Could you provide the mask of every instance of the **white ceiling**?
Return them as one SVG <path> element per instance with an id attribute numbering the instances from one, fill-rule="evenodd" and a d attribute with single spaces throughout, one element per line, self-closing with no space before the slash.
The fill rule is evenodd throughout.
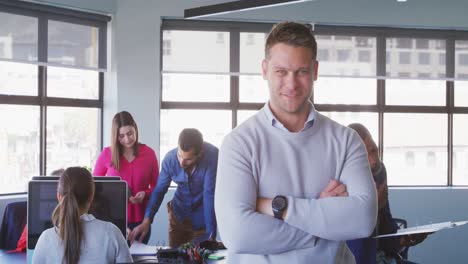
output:
<path id="1" fill-rule="evenodd" d="M 276 7 L 264 8 L 248 11 L 239 11 L 226 15 L 209 17 L 209 19 L 220 19 L 256 21 L 269 21 L 290 20 L 324 24 L 354 25 L 389 26 L 403 27 L 457 29 L 468 30 L 468 0 L 408 0 L 402 4 L 394 0 L 315 0 L 313 1 L 292 4 Z M 229 2 L 233 0 L 109 0 L 23 0 L 27 1 L 40 2 L 68 7 L 75 7 L 87 10 L 108 13 L 114 13 L 118 6 L 124 6 L 131 9 L 132 4 L 136 6 L 144 6 L 159 16 L 174 17 L 182 17 L 184 9 Z"/>
<path id="2" fill-rule="evenodd" d="M 275 7 L 258 9 L 258 10 L 234 12 L 226 15 L 212 17 L 219 19 L 223 18 L 249 20 L 295 20 L 326 24 L 341 24 L 387 26 L 398 26 L 432 28 L 468 29 L 468 0 L 407 0 L 407 2 L 398 2 L 395 0 L 316 0 L 314 1 L 304 2 Z M 196 6 L 213 4 L 227 2 L 231 1 L 201 0 L 194 0 L 192 5 Z"/>

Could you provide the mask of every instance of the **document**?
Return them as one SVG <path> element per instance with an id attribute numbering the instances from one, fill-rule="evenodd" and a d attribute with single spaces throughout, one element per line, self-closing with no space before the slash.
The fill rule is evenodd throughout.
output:
<path id="1" fill-rule="evenodd" d="M 457 222 L 444 222 L 432 224 L 413 227 L 401 229 L 397 230 L 397 232 L 392 234 L 388 234 L 376 236 L 373 238 L 378 238 L 396 236 L 408 235 L 412 234 L 427 233 L 431 233 L 436 232 L 440 230 L 453 228 L 455 227 L 464 225 L 468 223 L 468 221 L 461 221 Z"/>
<path id="2" fill-rule="evenodd" d="M 155 246 L 151 246 L 143 243 L 141 243 L 135 240 L 130 247 L 130 251 L 131 255 L 138 256 L 156 256 L 157 252 L 159 247 Z"/>

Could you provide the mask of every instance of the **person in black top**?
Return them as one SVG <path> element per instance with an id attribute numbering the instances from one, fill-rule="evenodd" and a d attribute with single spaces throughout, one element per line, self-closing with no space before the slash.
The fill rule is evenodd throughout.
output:
<path id="1" fill-rule="evenodd" d="M 391 213 L 388 197 L 387 174 L 385 166 L 380 159 L 377 146 L 367 128 L 361 124 L 357 123 L 347 125 L 357 132 L 363 141 L 367 150 L 370 168 L 375 182 L 378 196 L 378 218 L 374 235 L 380 235 L 389 234 L 397 232 L 398 226 Z M 355 256 L 357 264 L 364 263 L 392 263 L 393 260 L 397 260 L 397 263 L 412 263 L 399 261 L 403 258 L 404 248 L 414 246 L 425 240 L 429 233 L 422 233 L 403 236 L 396 236 L 381 238 L 377 240 L 374 249 L 376 248 L 376 262 L 365 260 L 369 254 L 374 254 L 374 252 L 357 252 L 357 250 L 365 250 L 366 241 L 373 238 L 366 238 L 352 241 L 348 241 L 348 245 Z"/>

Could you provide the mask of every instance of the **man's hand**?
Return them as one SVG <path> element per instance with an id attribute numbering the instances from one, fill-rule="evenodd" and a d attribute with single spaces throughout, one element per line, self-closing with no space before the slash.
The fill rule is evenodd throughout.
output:
<path id="1" fill-rule="evenodd" d="M 406 247 L 414 246 L 422 242 L 426 239 L 429 234 L 433 234 L 431 233 L 422 233 L 418 234 L 412 234 L 400 237 L 400 245 Z"/>
<path id="2" fill-rule="evenodd" d="M 132 244 L 135 239 L 136 239 L 140 242 L 142 242 L 145 236 L 146 236 L 150 229 L 151 224 L 151 220 L 149 218 L 145 218 L 142 223 L 133 229 L 130 233 L 128 237 L 128 239 Z"/>
<path id="3" fill-rule="evenodd" d="M 347 191 L 346 185 L 342 184 L 342 183 L 335 179 L 332 179 L 326 187 L 320 194 L 319 198 L 336 197 L 344 197 L 349 195 Z"/>
<path id="4" fill-rule="evenodd" d="M 272 203 L 272 199 L 259 197 L 261 198 L 257 198 L 256 209 L 259 213 L 268 215 L 273 216 L 273 212 L 271 204 Z"/>
<path id="5" fill-rule="evenodd" d="M 142 203 L 144 199 L 146 194 L 145 191 L 141 191 L 139 192 L 134 196 L 129 197 L 129 201 L 133 204 L 138 204 Z"/>

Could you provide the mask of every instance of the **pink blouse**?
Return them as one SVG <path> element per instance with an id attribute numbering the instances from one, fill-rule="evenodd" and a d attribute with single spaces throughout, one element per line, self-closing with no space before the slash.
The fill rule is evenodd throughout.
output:
<path id="1" fill-rule="evenodd" d="M 131 191 L 133 196 L 140 191 L 145 191 L 145 197 L 142 203 L 136 204 L 128 203 L 127 214 L 127 219 L 128 223 L 134 223 L 142 221 L 144 217 L 146 206 L 153 190 L 156 186 L 159 173 L 158 161 L 154 150 L 144 144 L 140 144 L 138 150 L 138 155 L 130 162 L 123 156 L 120 157 L 120 172 L 111 165 L 111 151 L 110 147 L 106 147 L 101 153 L 96 163 L 93 173 L 96 176 L 120 176 L 122 180 L 126 181 Z"/>

